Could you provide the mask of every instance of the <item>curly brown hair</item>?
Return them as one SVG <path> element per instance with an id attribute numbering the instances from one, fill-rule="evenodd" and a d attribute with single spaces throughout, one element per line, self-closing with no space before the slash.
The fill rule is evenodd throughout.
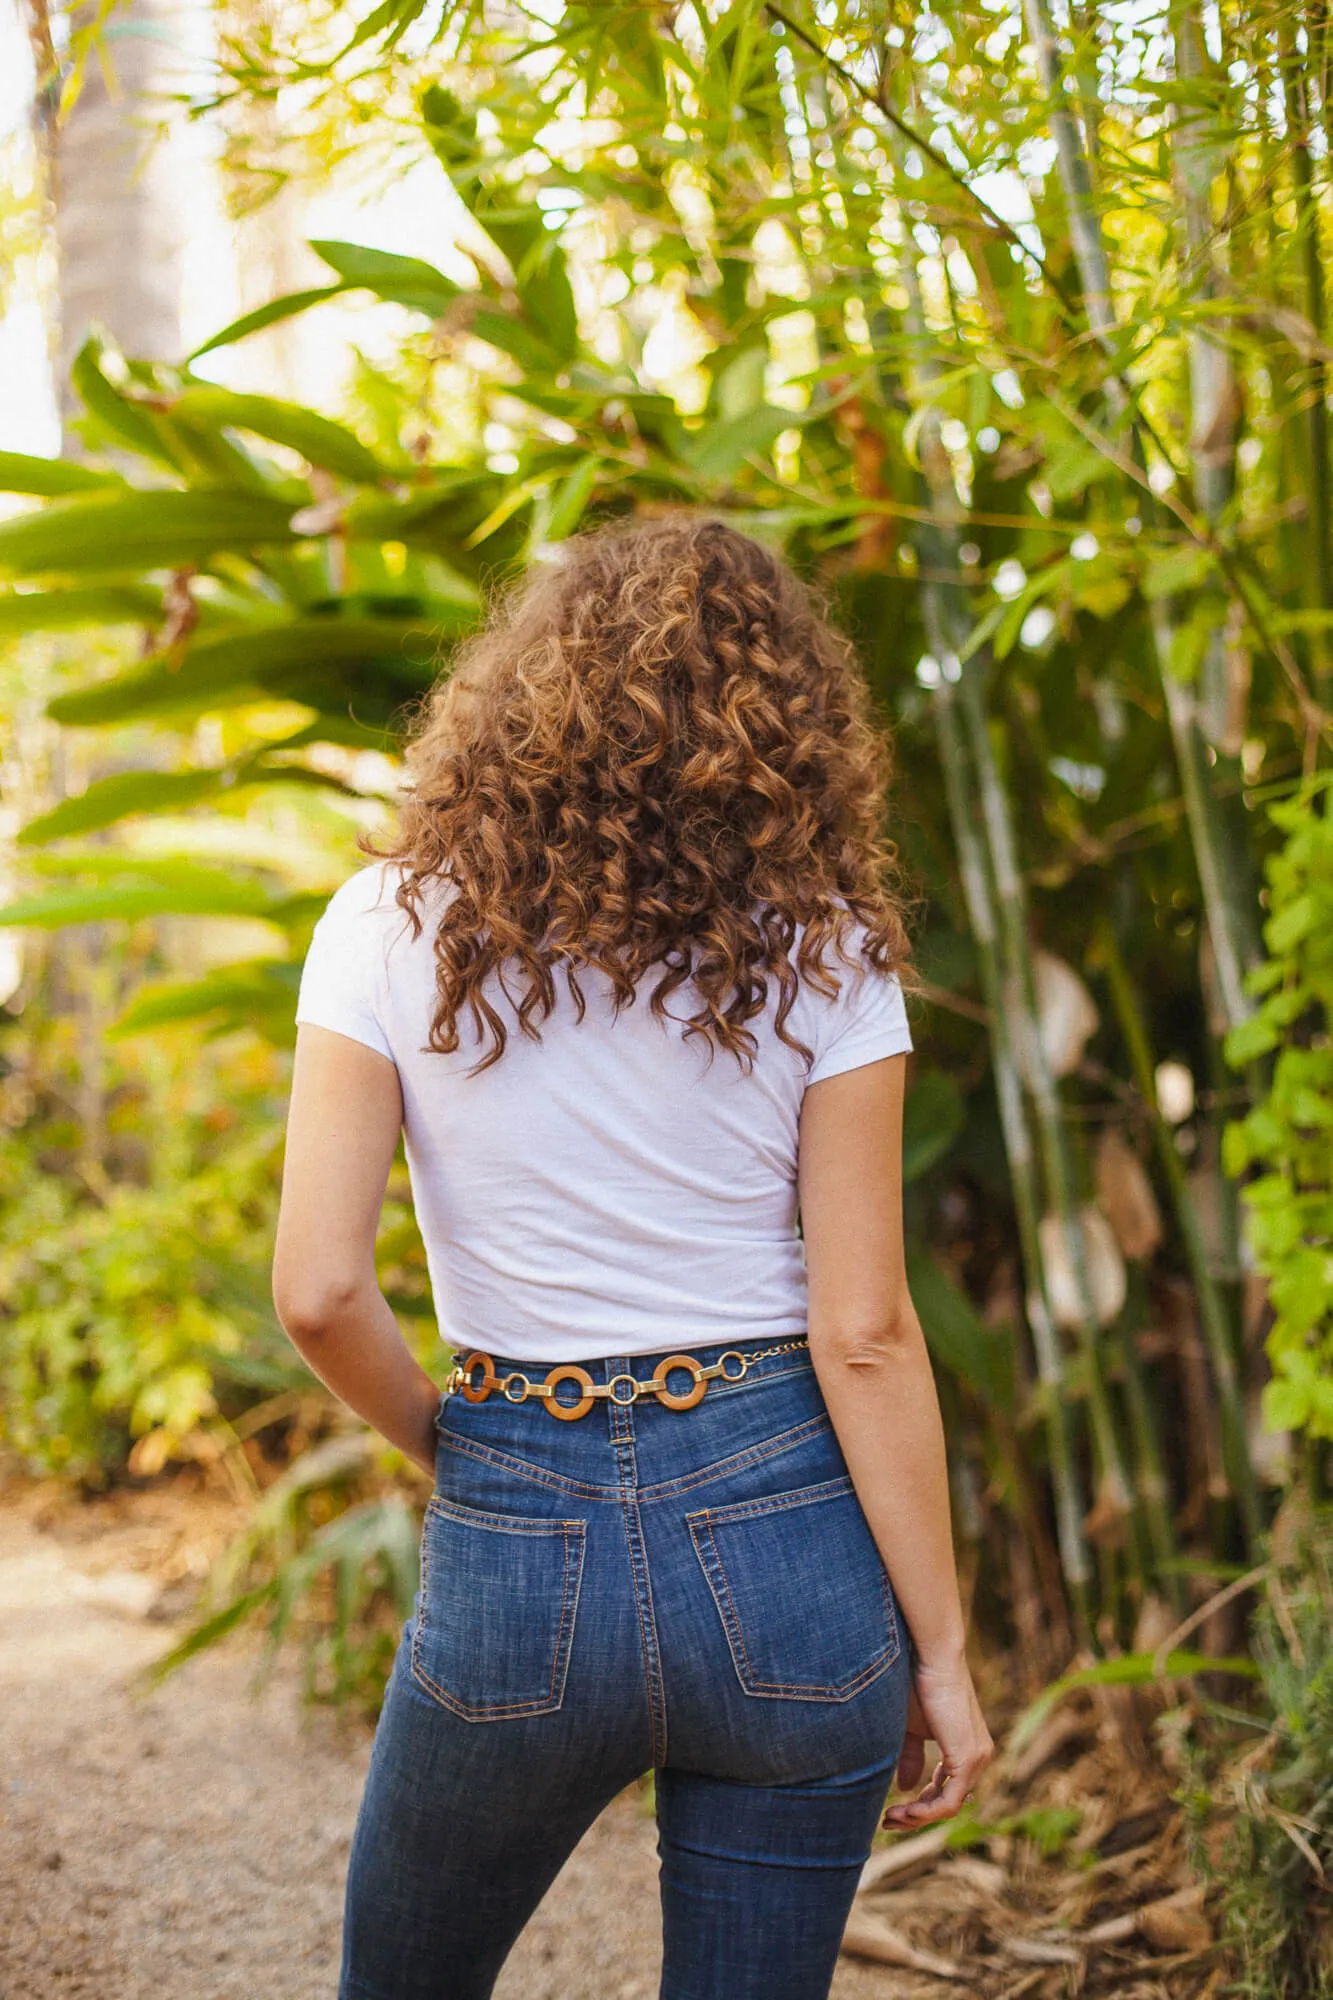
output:
<path id="1" fill-rule="evenodd" d="M 890 755 L 848 640 L 832 628 L 811 593 L 771 551 L 717 519 L 681 514 L 614 525 L 572 538 L 510 593 L 429 697 L 407 757 L 413 781 L 393 843 L 370 850 L 402 867 L 398 899 L 420 934 L 424 896 L 433 883 L 450 885 L 434 937 L 438 994 L 427 1047 L 455 1052 L 463 1009 L 492 1042 L 477 1071 L 502 1057 L 507 1026 L 483 986 L 493 971 L 524 1035 L 534 1040 L 556 1004 L 555 968 L 563 967 L 579 1020 L 586 1010 L 577 968 L 598 968 L 610 979 L 616 1010 L 633 1003 L 640 980 L 659 967 L 649 1006 L 662 1019 L 674 992 L 691 980 L 698 1005 L 683 1027 L 750 1066 L 757 1044 L 746 1024 L 765 1009 L 770 978 L 777 984 L 776 1033 L 809 1063 L 812 1053 L 785 1028 L 802 976 L 831 996 L 841 983 L 823 961 L 830 944 L 849 967 L 862 960 L 885 972 L 903 967 L 909 953 L 893 845 L 883 829 Z"/>

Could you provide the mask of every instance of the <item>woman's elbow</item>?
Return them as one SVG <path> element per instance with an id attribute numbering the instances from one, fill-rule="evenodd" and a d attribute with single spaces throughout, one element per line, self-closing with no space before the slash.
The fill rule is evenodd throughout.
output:
<path id="1" fill-rule="evenodd" d="M 274 1305 L 280 1324 L 295 1346 L 303 1352 L 322 1343 L 343 1324 L 358 1305 L 365 1287 L 353 1278 L 324 1275 L 317 1279 L 304 1276 L 295 1277 L 275 1269 L 273 1288 Z"/>
<path id="2" fill-rule="evenodd" d="M 918 1351 L 922 1338 L 919 1322 L 909 1303 L 880 1314 L 832 1323 L 821 1329 L 812 1328 L 811 1346 L 827 1363 L 856 1375 L 875 1375 L 899 1366 Z"/>

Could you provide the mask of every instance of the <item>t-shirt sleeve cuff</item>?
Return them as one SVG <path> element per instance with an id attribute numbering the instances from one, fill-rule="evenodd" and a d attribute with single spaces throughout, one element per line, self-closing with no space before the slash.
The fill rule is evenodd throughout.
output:
<path id="1" fill-rule="evenodd" d="M 911 1052 L 913 1046 L 911 1034 L 905 1023 L 891 1029 L 862 1037 L 847 1037 L 814 1064 L 806 1080 L 809 1085 L 895 1055 Z"/>
<path id="2" fill-rule="evenodd" d="M 297 1025 L 310 1025 L 339 1034 L 373 1050 L 392 1062 L 393 1058 L 384 1036 L 376 1023 L 332 1009 L 301 1003 L 295 1017 Z"/>

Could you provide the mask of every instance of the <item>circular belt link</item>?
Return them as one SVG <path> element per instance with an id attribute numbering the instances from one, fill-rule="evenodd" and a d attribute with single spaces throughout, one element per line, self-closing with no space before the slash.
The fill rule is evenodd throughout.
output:
<path id="1" fill-rule="evenodd" d="M 497 1389 L 514 1406 L 532 1399 L 543 1401 L 552 1417 L 565 1422 L 585 1417 L 595 1400 L 609 1401 L 619 1408 L 630 1408 L 646 1397 L 655 1397 L 660 1405 L 675 1412 L 697 1407 L 712 1380 L 739 1385 L 755 1362 L 808 1348 L 808 1340 L 799 1338 L 747 1356 L 739 1350 L 726 1350 L 715 1363 L 705 1368 L 692 1355 L 676 1353 L 661 1360 L 648 1381 L 627 1373 L 618 1374 L 603 1385 L 595 1384 L 587 1370 L 573 1363 L 550 1369 L 543 1382 L 534 1382 L 520 1369 L 498 1376 L 492 1356 L 480 1350 L 470 1351 L 463 1362 L 454 1366 L 446 1382 L 446 1394 L 461 1393 L 468 1404 L 481 1404 Z M 687 1390 L 672 1390 L 669 1377 L 683 1371 L 692 1379 Z M 572 1401 L 562 1400 L 556 1391 L 567 1382 L 576 1384 L 580 1394 Z"/>
<path id="2" fill-rule="evenodd" d="M 569 1365 L 555 1368 L 546 1376 L 544 1386 L 547 1392 L 547 1407 L 551 1414 L 560 1420 L 568 1421 L 583 1417 L 592 1406 L 595 1389 L 591 1376 L 581 1367 Z M 578 1400 L 569 1404 L 561 1402 L 556 1393 L 558 1386 L 565 1381 L 575 1381 L 580 1385 L 581 1393 Z"/>
<path id="3" fill-rule="evenodd" d="M 702 1400 L 708 1385 L 704 1369 L 693 1357 L 677 1354 L 664 1359 L 654 1371 L 651 1381 L 660 1403 L 672 1410 L 682 1410 L 694 1407 Z M 668 1375 L 681 1371 L 689 1373 L 692 1377 L 691 1389 L 683 1393 L 671 1391 L 668 1385 Z"/>

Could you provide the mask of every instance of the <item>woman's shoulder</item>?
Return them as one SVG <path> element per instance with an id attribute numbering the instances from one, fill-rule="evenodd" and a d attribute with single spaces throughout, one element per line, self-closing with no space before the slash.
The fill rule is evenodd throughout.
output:
<path id="1" fill-rule="evenodd" d="M 404 877 L 401 866 L 394 862 L 376 861 L 352 873 L 330 896 L 322 917 L 347 922 L 387 917 L 402 909 L 396 898 Z"/>

